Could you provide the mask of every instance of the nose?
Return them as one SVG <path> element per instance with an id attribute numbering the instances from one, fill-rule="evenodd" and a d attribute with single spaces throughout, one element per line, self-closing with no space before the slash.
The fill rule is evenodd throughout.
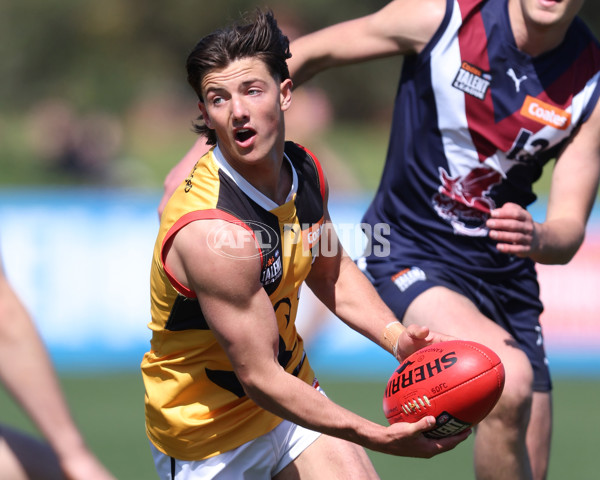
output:
<path id="1" fill-rule="evenodd" d="M 245 103 L 241 97 L 234 97 L 232 100 L 232 114 L 234 121 L 238 121 L 245 120 L 249 117 L 248 110 Z"/>

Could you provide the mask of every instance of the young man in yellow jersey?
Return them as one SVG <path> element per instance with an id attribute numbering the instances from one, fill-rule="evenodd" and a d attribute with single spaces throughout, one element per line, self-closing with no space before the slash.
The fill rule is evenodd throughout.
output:
<path id="1" fill-rule="evenodd" d="M 205 36 L 194 48 L 187 60 L 188 81 L 197 93 L 202 117 L 197 129 L 213 148 L 196 163 L 188 177 L 175 191 L 163 211 L 151 269 L 151 349 L 144 355 L 142 370 L 146 391 L 146 425 L 158 473 L 162 479 L 238 478 L 253 479 L 378 478 L 363 447 L 395 455 L 429 457 L 453 448 L 470 434 L 436 440 L 428 439 L 421 434 L 435 425 L 433 416 L 412 424 L 380 425 L 354 414 L 327 398 L 321 391 L 295 327 L 300 286 L 304 283 L 344 322 L 400 359 L 423 346 L 449 338 L 417 326 L 404 329 L 339 244 L 327 213 L 327 183 L 316 157 L 300 145 L 285 141 L 284 113 L 291 105 L 292 84 L 287 67 L 289 44 L 270 12 L 258 12 L 255 21 L 237 24 Z"/>

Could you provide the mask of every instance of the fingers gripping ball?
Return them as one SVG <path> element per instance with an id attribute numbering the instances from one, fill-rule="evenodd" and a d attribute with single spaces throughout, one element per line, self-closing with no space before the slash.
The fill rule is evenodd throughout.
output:
<path id="1" fill-rule="evenodd" d="M 499 399 L 504 386 L 505 374 L 503 365 L 497 354 L 487 347 L 473 341 L 453 340 L 434 344 L 419 350 L 408 357 L 392 374 L 387 384 L 383 400 L 384 413 L 390 424 L 398 422 L 414 422 L 430 414 L 436 418 L 436 427 L 424 435 L 433 438 L 438 438 L 454 435 L 478 423 L 488 415 Z"/>

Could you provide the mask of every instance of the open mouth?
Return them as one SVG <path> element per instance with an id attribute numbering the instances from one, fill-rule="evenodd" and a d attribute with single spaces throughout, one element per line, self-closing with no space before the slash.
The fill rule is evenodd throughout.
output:
<path id="1" fill-rule="evenodd" d="M 254 131 L 250 129 L 241 129 L 235 132 L 235 140 L 241 143 L 244 143 L 251 139 L 255 134 L 255 131 Z"/>

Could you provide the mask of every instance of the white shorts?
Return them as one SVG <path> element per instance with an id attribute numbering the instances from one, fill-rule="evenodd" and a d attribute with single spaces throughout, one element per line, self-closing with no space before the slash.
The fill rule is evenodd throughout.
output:
<path id="1" fill-rule="evenodd" d="M 161 480 L 193 480 L 220 479 L 229 480 L 233 479 L 260 480 L 270 479 L 293 461 L 322 434 L 305 428 L 284 419 L 277 427 L 270 432 L 244 444 L 237 448 L 204 460 L 196 461 L 187 461 L 175 459 L 159 451 L 154 445 L 150 443 L 156 469 Z M 317 386 L 318 390 L 323 391 Z"/>

